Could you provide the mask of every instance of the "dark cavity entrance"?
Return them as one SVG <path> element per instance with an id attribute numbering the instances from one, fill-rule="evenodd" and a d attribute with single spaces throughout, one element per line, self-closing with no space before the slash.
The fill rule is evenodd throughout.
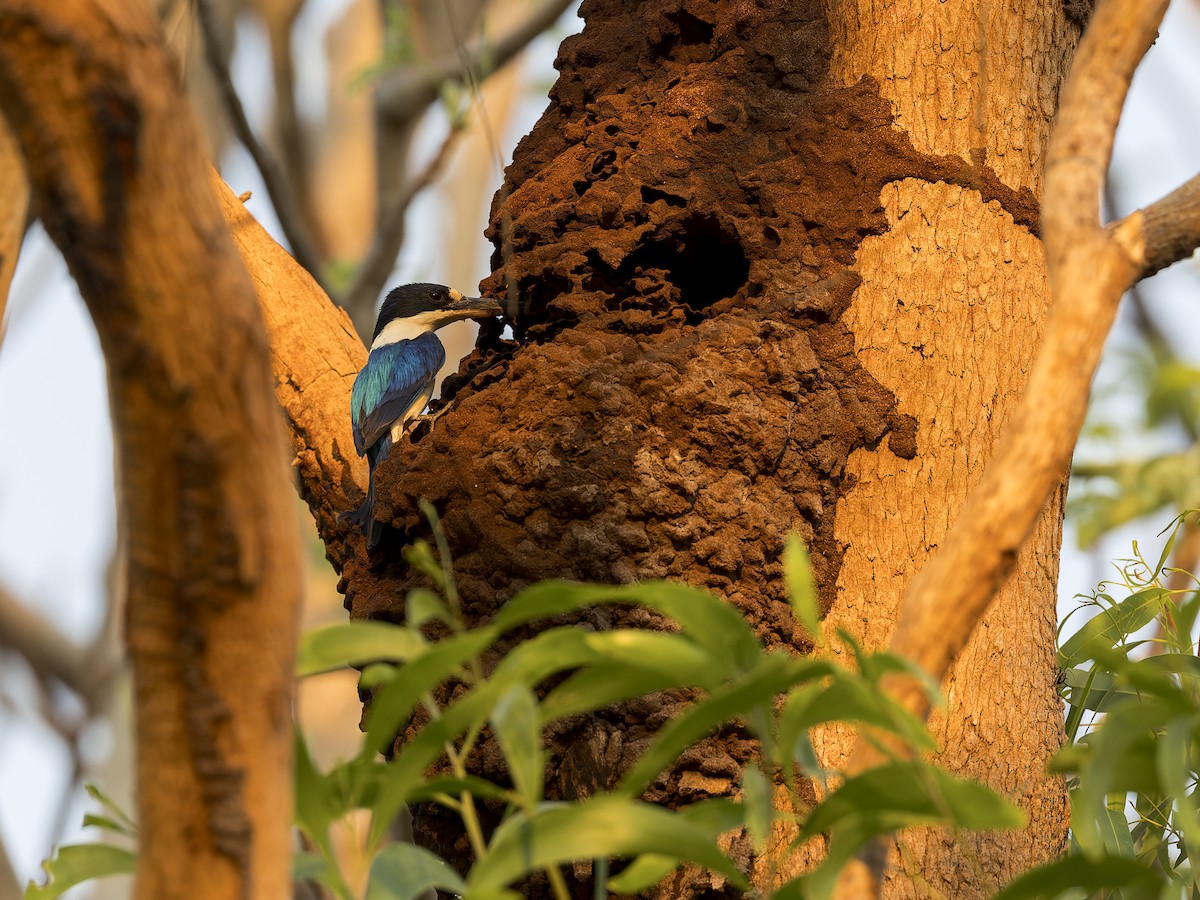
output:
<path id="1" fill-rule="evenodd" d="M 621 267 L 630 271 L 657 269 L 665 270 L 669 281 L 679 289 L 681 301 L 695 311 L 700 311 L 720 301 L 734 296 L 748 280 L 749 262 L 737 237 L 724 229 L 713 215 L 693 214 L 666 234 L 635 251 Z"/>

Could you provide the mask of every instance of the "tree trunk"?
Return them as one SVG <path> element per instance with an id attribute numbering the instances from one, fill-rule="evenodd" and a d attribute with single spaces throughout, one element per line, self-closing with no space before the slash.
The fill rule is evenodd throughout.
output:
<path id="1" fill-rule="evenodd" d="M 797 530 L 809 544 L 828 619 L 874 648 L 887 644 L 903 587 L 946 533 L 1019 395 L 1043 328 L 1048 296 L 1038 226 L 1040 171 L 1056 96 L 1079 30 L 1058 4 L 800 2 L 785 4 L 584 0 L 585 31 L 563 43 L 550 107 L 517 151 L 493 210 L 494 274 L 485 287 L 522 299 L 521 343 L 474 362 L 456 414 L 384 464 L 379 510 L 407 534 L 421 528 L 415 499 L 428 497 L 442 513 L 462 591 L 481 620 L 523 585 L 548 576 L 620 582 L 675 577 L 716 591 L 742 611 L 768 644 L 808 650 L 788 611 L 777 563 L 786 534 Z M 1061 497 L 1049 505 L 1010 582 L 946 684 L 947 706 L 934 720 L 944 764 L 999 788 L 1028 810 L 1028 829 L 1002 836 L 910 835 L 891 869 L 887 895 L 981 896 L 1064 847 L 1067 821 L 1063 784 L 1044 775 L 1045 762 L 1062 739 L 1053 654 Z M 549 788 L 576 797 L 610 785 L 683 699 L 661 697 L 586 720 L 556 735 Z M 648 797 L 673 806 L 732 791 L 753 746 L 732 730 L 712 738 L 654 786 Z M 346 565 L 347 596 L 355 616 L 397 616 L 410 575 L 387 546 L 373 570 L 359 557 Z M 808 855 L 773 852 L 747 864 L 764 888 L 806 864 Z M 694 870 L 661 889 L 660 896 L 720 896 L 728 887 Z M 456 836 L 449 824 L 426 819 L 420 836 L 453 859 Z M 819 751 L 833 767 L 845 762 L 848 734 L 821 734 Z M 636 609 L 593 613 L 595 627 L 646 622 Z"/>
<path id="2" fill-rule="evenodd" d="M 210 189 L 199 133 L 182 99 L 175 70 L 149 7 L 137 2 L 2 0 L 0 9 L 0 109 L 11 124 L 25 158 L 39 216 L 68 263 L 97 329 L 107 365 L 118 466 L 119 519 L 128 545 L 128 593 L 125 634 L 133 671 L 136 714 L 139 844 L 136 899 L 281 898 L 291 891 L 291 697 L 300 558 L 281 419 L 274 399 L 266 333 L 253 290 Z M 60 432 L 41 439 L 72 441 L 73 410 L 66 405 Z M 71 510 L 63 510 L 60 540 L 70 545 Z"/>

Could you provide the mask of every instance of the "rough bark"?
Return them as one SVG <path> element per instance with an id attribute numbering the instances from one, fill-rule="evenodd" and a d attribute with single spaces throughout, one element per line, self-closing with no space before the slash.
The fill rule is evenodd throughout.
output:
<path id="1" fill-rule="evenodd" d="M 108 369 L 119 464 L 119 513 L 129 549 L 126 635 L 135 681 L 139 821 L 142 835 L 135 897 L 144 898 L 278 898 L 290 892 L 290 709 L 299 555 L 282 429 L 270 388 L 267 340 L 253 292 L 207 183 L 199 135 L 177 87 L 176 74 L 147 6 L 138 2 L 4 0 L 0 9 L 0 104 L 22 146 L 41 219 L 68 262 L 98 330 Z M 70 410 L 64 410 L 64 432 L 47 440 L 70 440 Z"/>
<path id="2" fill-rule="evenodd" d="M 218 175 L 211 173 L 212 184 L 223 214 L 256 291 L 269 336 L 276 397 L 289 426 L 300 495 L 307 502 L 331 563 L 339 573 L 351 551 L 346 541 L 359 541 L 358 533 L 338 521 L 339 514 L 358 505 L 367 482 L 367 462 L 355 452 L 349 417 L 349 395 L 355 377 L 368 356 L 345 311 L 333 305 L 319 285 L 264 229 Z"/>
<path id="3" fill-rule="evenodd" d="M 863 240 L 855 267 L 864 280 L 846 317 L 861 360 L 921 422 L 920 456 L 911 462 L 867 452 L 850 461 L 855 483 L 838 508 L 838 534 L 850 546 L 839 576 L 839 602 L 830 619 L 873 647 L 888 645 L 905 588 L 943 540 L 983 470 L 1021 395 L 1043 333 L 1049 305 L 1045 258 L 1036 230 L 974 192 L 926 179 L 893 183 L 882 196 L 890 225 L 884 234 Z M 887 872 L 886 896 L 919 896 L 929 889 L 957 896 L 987 895 L 1018 872 L 1058 853 L 1064 848 L 1066 808 L 1062 783 L 1044 775 L 1045 763 L 1061 742 L 1061 715 L 1055 689 L 1055 603 L 1062 507 L 1061 489 L 1045 509 L 990 610 L 944 681 L 946 704 L 930 722 L 943 749 L 938 762 L 1005 793 L 1027 811 L 1031 822 L 1025 832 L 958 836 L 934 830 L 907 833 Z M 880 10 L 866 1 L 831 5 L 835 76 L 844 83 L 875 77 L 906 133 L 922 152 L 955 154 L 998 176 L 1010 187 L 1040 193 L 1051 119 L 1077 34 L 1054 4 L 1022 3 L 1016 9 L 975 2 L 929 9 L 919 18 L 901 6 Z M 830 763 L 845 764 L 854 736 L 833 730 L 819 748 Z"/>

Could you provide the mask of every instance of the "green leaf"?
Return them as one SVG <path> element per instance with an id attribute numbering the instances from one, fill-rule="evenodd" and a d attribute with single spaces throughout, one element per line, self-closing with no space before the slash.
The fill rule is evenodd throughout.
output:
<path id="1" fill-rule="evenodd" d="M 1109 713 L 1103 725 L 1088 736 L 1087 749 L 1079 759 L 1080 787 L 1072 793 L 1072 831 L 1085 855 L 1097 858 L 1104 857 L 1106 844 L 1102 837 L 1112 828 L 1107 809 L 1107 798 L 1110 793 L 1134 790 L 1157 794 L 1163 792 L 1158 784 L 1154 733 L 1161 723 L 1170 719 L 1175 710 L 1159 699 L 1137 704 L 1122 704 Z"/>
<path id="2" fill-rule="evenodd" d="M 416 588 L 407 593 L 404 605 L 405 619 L 408 626 L 413 629 L 417 629 L 429 621 L 437 621 L 451 624 L 454 620 L 439 596 L 432 591 L 422 588 Z"/>
<path id="3" fill-rule="evenodd" d="M 1164 604 L 1170 602 L 1170 593 L 1163 588 L 1151 587 L 1134 593 L 1114 606 L 1102 611 L 1087 622 L 1073 635 L 1062 644 L 1058 652 L 1060 668 L 1065 670 L 1078 665 L 1086 660 L 1095 658 L 1098 652 L 1112 649 L 1120 645 L 1126 638 L 1151 621 L 1163 608 Z"/>
<path id="4" fill-rule="evenodd" d="M 819 765 L 804 723 L 804 712 L 812 701 L 813 696 L 825 690 L 826 686 L 815 680 L 790 691 L 778 719 L 777 738 L 778 748 L 781 758 L 775 761 L 782 767 L 790 787 L 793 775 L 789 763 L 797 765 L 803 773 L 812 777 L 819 777 Z M 829 675 L 839 675 L 843 670 L 835 670 L 832 666 Z"/>
<path id="5" fill-rule="evenodd" d="M 589 712 L 631 698 L 678 686 L 680 681 L 674 676 L 659 672 L 630 667 L 623 664 L 593 664 L 574 673 L 549 693 L 541 703 L 542 721 L 547 723 L 583 712 Z"/>
<path id="6" fill-rule="evenodd" d="M 430 851 L 409 843 L 396 842 L 386 845 L 374 858 L 371 867 L 366 900 L 416 900 L 427 890 L 433 888 L 453 894 L 462 894 L 466 888 L 465 882 L 448 864 Z"/>
<path id="7" fill-rule="evenodd" d="M 456 700 L 442 712 L 441 716 L 428 724 L 411 740 L 405 744 L 394 760 L 384 768 L 385 776 L 378 792 L 368 806 L 374 815 L 369 840 L 374 843 L 381 840 L 388 825 L 422 781 L 426 771 L 444 751 L 444 747 L 465 730 L 481 727 L 497 702 L 512 682 L 505 679 L 489 681 L 477 686 Z"/>
<path id="8" fill-rule="evenodd" d="M 405 746 L 388 770 L 386 784 L 371 806 L 375 816 L 371 840 L 378 840 L 384 826 L 404 803 L 408 794 L 417 786 L 427 768 L 442 754 L 445 743 L 453 740 L 464 731 L 481 727 L 503 695 L 514 685 L 522 684 L 530 688 L 564 669 L 575 668 L 600 658 L 592 648 L 594 636 L 572 625 L 546 631 L 517 645 L 499 664 L 485 683 L 476 686 L 457 699 Z M 368 746 L 375 739 L 389 739 L 400 719 L 390 719 L 402 709 L 403 702 L 415 702 L 423 694 L 415 689 L 424 684 L 434 685 L 444 669 L 429 662 L 436 650 L 401 668 L 395 681 L 376 697 L 369 719 Z M 374 721 L 376 711 L 384 701 L 391 705 L 386 714 L 395 726 L 390 732 Z M 473 632 L 433 645 L 439 649 L 451 643 L 477 639 L 482 632 Z M 424 664 L 430 671 L 413 674 Z M 497 625 L 485 631 L 494 636 Z"/>
<path id="9" fill-rule="evenodd" d="M 681 864 L 678 858 L 666 855 L 645 853 L 639 856 L 618 874 L 608 879 L 606 886 L 609 891 L 622 895 L 630 895 L 640 893 L 659 881 Z"/>
<path id="10" fill-rule="evenodd" d="M 839 630 L 839 635 L 853 649 L 860 675 L 869 682 L 877 686 L 885 677 L 894 673 L 904 675 L 918 684 L 923 690 L 930 705 L 936 708 L 941 706 L 943 701 L 939 683 L 934 679 L 921 666 L 910 660 L 886 651 L 865 653 L 846 631 Z"/>
<path id="11" fill-rule="evenodd" d="M 328 782 L 317 769 L 312 760 L 302 733 L 297 728 L 294 733 L 294 818 L 297 825 L 327 856 L 331 854 L 328 832 L 329 825 L 344 812 L 335 803 L 328 789 Z"/>
<path id="12" fill-rule="evenodd" d="M 517 790 L 530 809 L 541 800 L 544 764 L 537 706 L 532 693 L 525 685 L 514 685 L 500 698 L 490 717 L 492 728 L 504 754 L 507 765 Z"/>
<path id="13" fill-rule="evenodd" d="M 1107 805 L 1097 818 L 1102 844 L 1109 855 L 1134 859 L 1135 853 L 1129 824 L 1124 815 L 1124 794 L 1117 795 L 1117 809 Z"/>
<path id="14" fill-rule="evenodd" d="M 403 555 L 406 562 L 421 573 L 430 578 L 443 594 L 447 592 L 450 586 L 442 566 L 435 557 L 431 546 L 423 539 L 417 539 L 411 544 L 406 546 L 403 551 Z"/>
<path id="15" fill-rule="evenodd" d="M 705 830 L 681 816 L 652 805 L 620 797 L 598 796 L 577 804 L 565 805 L 544 804 L 531 816 L 518 814 L 497 828 L 487 852 L 475 865 L 468 878 L 468 895 L 473 896 L 476 888 L 495 889 L 509 884 L 526 873 L 578 859 L 602 857 L 623 857 L 643 853 L 656 854 L 694 862 L 723 874 L 740 889 L 747 890 L 748 884 L 731 860 L 720 851 Z"/>
<path id="16" fill-rule="evenodd" d="M 85 844 L 60 846 L 52 858 L 43 861 L 42 866 L 48 876 L 47 883 L 39 886 L 30 881 L 24 893 L 25 900 L 51 900 L 60 896 L 70 888 L 87 881 L 108 876 L 133 873 L 136 865 L 136 854 L 128 849 L 106 844 Z"/>
<path id="17" fill-rule="evenodd" d="M 407 802 L 412 803 L 428 800 L 435 800 L 440 795 L 452 797 L 456 799 L 465 792 L 475 797 L 491 800 L 511 801 L 510 791 L 482 778 L 469 775 L 462 778 L 447 776 L 430 778 L 407 794 Z"/>
<path id="18" fill-rule="evenodd" d="M 824 900 L 832 895 L 841 870 L 869 841 L 908 825 L 942 823 L 957 827 L 977 830 L 1021 827 L 1026 819 L 1022 811 L 997 794 L 977 783 L 956 779 L 943 770 L 920 762 L 898 762 L 870 770 L 846 782 L 812 811 L 796 844 L 820 832 L 832 832 L 825 860 L 814 870 L 782 886 L 774 895 L 774 900 Z"/>
<path id="19" fill-rule="evenodd" d="M 367 692 L 372 691 L 392 682 L 395 678 L 398 666 L 391 663 L 371 663 L 361 669 L 358 681 L 358 688 L 360 692 Z"/>
<path id="20" fill-rule="evenodd" d="M 678 686 L 696 685 L 710 688 L 719 684 L 732 672 L 726 673 L 725 654 L 717 658 L 706 648 L 698 644 L 688 636 L 647 630 L 626 628 L 600 632 L 584 632 L 584 642 L 600 663 L 613 663 L 671 677 Z"/>
<path id="21" fill-rule="evenodd" d="M 808 677 L 813 671 L 823 671 L 824 667 L 820 662 L 794 659 L 782 654 L 768 654 L 755 670 L 717 689 L 665 725 L 631 770 L 627 773 L 615 792 L 626 797 L 638 796 L 647 789 L 657 775 L 671 763 L 682 751 L 710 733 L 723 723 L 747 714 L 755 705 L 770 708 L 776 695 Z"/>
<path id="22" fill-rule="evenodd" d="M 1200 616 L 1200 591 L 1193 590 L 1186 600 L 1178 597 L 1178 604 L 1175 610 L 1168 609 L 1164 617 L 1169 648 L 1199 664 L 1200 662 L 1191 653 L 1191 636 L 1195 629 L 1197 620 Z"/>
<path id="23" fill-rule="evenodd" d="M 922 721 L 894 701 L 876 685 L 852 674 L 843 672 L 822 688 L 805 690 L 793 703 L 790 698 L 784 712 L 781 727 L 788 735 L 802 733 L 817 725 L 832 721 L 865 723 L 884 729 L 903 738 L 915 749 L 921 751 L 934 751 L 936 745 Z"/>
<path id="24" fill-rule="evenodd" d="M 897 762 L 869 770 L 847 781 L 812 811 L 801 833 L 801 839 L 848 824 L 863 825 L 873 834 L 888 832 L 910 824 L 943 823 L 972 830 L 1017 828 L 1023 825 L 1025 817 L 1021 810 L 999 795 L 980 784 L 955 778 L 943 770 L 920 762 Z"/>
<path id="25" fill-rule="evenodd" d="M 1094 894 L 1109 889 L 1135 889 L 1141 891 L 1137 896 L 1154 896 L 1156 886 L 1161 882 L 1153 870 L 1135 860 L 1113 857 L 1088 858 L 1080 855 L 1071 855 L 1025 873 L 1013 881 L 995 896 L 994 900 L 1052 900 L 1068 890 L 1075 889 Z"/>
<path id="26" fill-rule="evenodd" d="M 1169 857 L 1169 845 L 1165 838 L 1172 809 L 1172 803 L 1164 797 L 1138 793 L 1134 797 L 1134 810 L 1138 818 L 1131 833 L 1136 847 L 1138 861 L 1153 865 L 1157 860 L 1165 872 L 1173 868 Z"/>
<path id="27" fill-rule="evenodd" d="M 317 853 L 298 851 L 293 854 L 292 871 L 292 877 L 294 881 L 314 881 L 323 883 L 328 873 L 328 865 L 324 857 Z"/>
<path id="28" fill-rule="evenodd" d="M 1078 667 L 1067 670 L 1064 674 L 1064 682 L 1067 688 L 1066 697 L 1068 704 L 1081 715 L 1082 710 L 1105 711 L 1115 703 L 1135 699 L 1137 694 L 1126 685 L 1118 686 L 1116 674 L 1103 671 L 1096 667 L 1084 669 Z"/>
<path id="29" fill-rule="evenodd" d="M 413 708 L 436 686 L 451 677 L 464 662 L 477 656 L 492 643 L 499 632 L 495 627 L 487 627 L 448 638 L 432 645 L 427 644 L 423 655 L 411 658 L 397 673 L 393 680 L 379 691 L 370 703 L 366 718 L 367 737 L 363 746 L 363 754 L 368 757 L 389 747 Z"/>
<path id="30" fill-rule="evenodd" d="M 1200 816 L 1193 798 L 1188 791 L 1189 784 L 1194 780 L 1194 768 L 1191 760 L 1193 735 L 1197 724 L 1197 716 L 1181 716 L 1169 720 L 1157 742 L 1157 767 L 1159 780 L 1165 793 L 1172 798 L 1179 811 L 1173 820 L 1188 843 L 1190 849 L 1200 846 Z"/>
<path id="31" fill-rule="evenodd" d="M 742 784 L 743 804 L 745 808 L 745 823 L 751 837 L 756 852 L 761 852 L 769 837 L 774 816 L 772 792 L 770 783 L 761 770 L 754 763 L 749 763 L 744 766 Z"/>
<path id="32" fill-rule="evenodd" d="M 696 642 L 710 651 L 714 659 L 724 660 L 731 670 L 744 671 L 752 667 L 761 654 L 759 642 L 742 615 L 735 609 L 709 593 L 687 586 L 665 582 L 649 582 L 625 586 L 594 586 L 561 581 L 545 581 L 527 588 L 507 603 L 494 620 L 498 627 L 509 629 L 530 621 L 558 615 L 588 606 L 610 603 L 639 604 L 656 610 L 674 619 Z"/>
<path id="33" fill-rule="evenodd" d="M 116 833 L 136 840 L 138 836 L 137 830 L 131 830 L 128 826 L 109 817 L 91 813 L 85 813 L 83 820 L 83 827 L 94 827 Z"/>
<path id="34" fill-rule="evenodd" d="M 675 856 L 647 853 L 638 857 L 621 872 L 607 881 L 608 890 L 619 894 L 637 894 L 659 881 L 679 865 L 681 860 Z M 723 799 L 716 799 L 697 803 L 680 810 L 676 814 L 691 823 L 698 826 L 714 841 L 721 835 L 744 825 L 743 806 Z"/>
<path id="35" fill-rule="evenodd" d="M 97 785 L 93 783 L 85 783 L 84 788 L 89 797 L 101 804 L 108 812 L 115 825 L 121 826 L 125 829 L 124 833 L 136 835 L 138 831 L 138 826 L 131 816 L 127 813 L 105 792 Z"/>
<path id="36" fill-rule="evenodd" d="M 819 597 L 807 548 L 802 538 L 793 532 L 789 537 L 785 546 L 783 556 L 783 568 L 784 578 L 793 612 L 797 619 L 805 628 L 817 646 L 824 646 L 824 641 L 821 629 Z"/>
<path id="37" fill-rule="evenodd" d="M 320 628 L 306 633 L 300 639 L 297 657 L 297 677 L 303 677 L 378 661 L 406 661 L 425 652 L 429 645 L 418 632 L 400 626 L 374 621 L 355 621 Z"/>
<path id="38" fill-rule="evenodd" d="M 874 830 L 863 822 L 840 828 L 833 833 L 825 853 L 825 859 L 814 869 L 780 886 L 772 895 L 772 900 L 829 900 L 832 896 L 840 874 L 849 861 L 870 841 L 877 836 Z"/>

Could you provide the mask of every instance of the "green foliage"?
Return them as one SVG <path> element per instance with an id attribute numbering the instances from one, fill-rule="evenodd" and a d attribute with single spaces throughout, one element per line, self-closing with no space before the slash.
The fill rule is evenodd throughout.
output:
<path id="1" fill-rule="evenodd" d="M 1069 514 L 1076 524 L 1080 544 L 1087 547 L 1100 536 L 1128 522 L 1169 509 L 1176 513 L 1200 506 L 1200 394 L 1200 369 L 1173 357 L 1154 343 L 1141 354 L 1126 354 L 1113 384 L 1099 386 L 1098 391 L 1116 397 L 1121 394 L 1143 405 L 1140 423 L 1122 409 L 1118 421 L 1090 420 L 1085 435 L 1112 446 L 1104 462 L 1083 462 L 1079 453 L 1073 467 Z M 1128 440 L 1133 430 L 1140 436 L 1136 443 Z M 1093 404 L 1093 410 L 1111 408 L 1104 404 Z M 1161 448 L 1157 452 L 1145 453 L 1146 446 Z M 1181 446 L 1179 433 L 1187 437 Z"/>
<path id="2" fill-rule="evenodd" d="M 360 756 L 324 774 L 316 772 L 301 741 L 297 749 L 297 821 L 317 853 L 304 870 L 339 897 L 351 896 L 332 856 L 329 828 L 356 808 L 371 814 L 368 856 L 387 853 L 386 828 L 405 804 L 432 801 L 460 815 L 475 861 L 457 891 L 468 897 L 509 897 L 514 882 L 541 870 L 558 896 L 566 895 L 560 865 L 586 859 L 598 874 L 620 869 L 599 886 L 627 894 L 650 886 L 683 862 L 711 868 L 745 889 L 745 877 L 718 847 L 719 836 L 743 828 L 757 847 L 764 847 L 782 807 L 792 809 L 799 842 L 827 832 L 835 850 L 823 866 L 781 888 L 780 896 L 828 897 L 841 866 L 874 837 L 911 824 L 947 824 L 958 829 L 1019 827 L 1020 811 L 979 785 L 958 780 L 925 762 L 897 760 L 848 781 L 808 809 L 797 792 L 797 775 L 841 783 L 842 773 L 822 770 L 813 753 L 808 730 L 831 721 L 850 722 L 917 752 L 934 749 L 923 723 L 901 710 L 879 688 L 883 675 L 909 667 L 887 654 L 864 654 L 845 633 L 857 671 L 827 660 L 765 650 L 737 611 L 711 594 L 677 584 L 651 583 L 616 587 L 546 581 L 514 596 L 489 624 L 471 629 L 464 622 L 437 526 L 438 550 L 418 542 L 407 557 L 437 588 L 409 595 L 404 627 L 354 622 L 305 636 L 298 659 L 303 673 L 374 661 L 364 672 L 375 688 Z M 613 790 L 576 802 L 548 802 L 543 795 L 544 732 L 556 722 L 630 698 L 665 689 L 691 689 L 696 701 L 665 725 Z M 740 723 L 760 742 L 761 760 L 743 770 L 740 798 L 702 802 L 673 812 L 638 798 L 685 750 L 728 723 Z M 574 626 L 552 626 L 513 647 L 484 678 L 483 656 L 510 630 L 602 604 L 640 604 L 672 620 L 676 631 L 617 629 L 597 634 Z M 822 641 L 814 581 L 803 544 L 793 540 L 785 553 L 785 577 L 797 616 L 817 641 Z M 465 761 L 489 733 L 506 759 L 509 778 L 493 784 L 470 774 Z M 500 824 L 485 838 L 480 801 L 500 804 Z M 424 854 L 412 870 L 445 879 L 447 870 Z M 419 626 L 435 620 L 451 633 L 438 642 L 427 641 Z M 377 758 L 408 725 L 407 739 L 387 763 Z M 371 890 L 386 867 L 372 866 Z M 791 791 L 790 803 L 776 803 L 778 791 Z M 443 705 L 434 696 L 453 696 Z"/>
<path id="3" fill-rule="evenodd" d="M 1200 594 L 1194 589 L 1168 589 L 1166 564 L 1186 517 L 1179 517 L 1157 562 L 1151 564 L 1134 544 L 1134 558 L 1123 561 L 1118 581 L 1102 584 L 1079 608 L 1095 610 L 1095 615 L 1060 645 L 1059 661 L 1063 671 L 1062 692 L 1067 704 L 1067 746 L 1057 757 L 1052 768 L 1068 774 L 1071 797 L 1072 855 L 1022 876 L 1000 895 L 1006 899 L 1061 896 L 1172 897 L 1197 896 L 1200 885 L 1191 863 L 1200 845 L 1196 790 L 1200 762 L 1200 664 L 1192 637 L 1200 608 Z"/>
<path id="4" fill-rule="evenodd" d="M 135 852 L 124 847 L 108 843 L 59 846 L 52 857 L 43 861 L 42 866 L 47 875 L 46 883 L 40 886 L 30 882 L 24 894 L 25 900 L 52 900 L 78 884 L 114 875 L 133 874 L 136 862 Z M 129 816 L 98 787 L 87 783 L 85 789 L 89 796 L 103 808 L 103 813 L 86 813 L 83 821 L 84 827 L 93 827 L 110 832 L 121 838 L 137 839 L 137 826 Z"/>
<path id="5" fill-rule="evenodd" d="M 60 896 L 70 888 L 87 881 L 119 874 L 132 874 L 135 868 L 136 856 L 131 850 L 109 844 L 64 845 L 57 849 L 54 856 L 42 863 L 48 877 L 47 884 L 40 886 L 29 883 L 24 895 L 25 900 L 51 900 Z"/>
<path id="6" fill-rule="evenodd" d="M 336 898 L 357 896 L 334 851 L 333 830 L 347 815 L 367 813 L 368 900 L 412 899 L 431 886 L 475 900 L 515 896 L 512 885 L 541 871 L 557 897 L 568 895 L 561 865 L 589 860 L 598 880 L 597 891 L 635 892 L 652 885 L 686 862 L 719 872 L 732 884 L 748 890 L 746 877 L 720 847 L 721 836 L 741 830 L 762 850 L 787 808 L 796 845 L 824 833 L 830 839 L 828 859 L 815 870 L 780 887 L 777 897 L 828 898 L 842 866 L 876 837 L 910 825 L 938 824 L 967 829 L 1020 827 L 1023 815 L 997 794 L 907 756 L 936 749 L 923 723 L 898 707 L 879 687 L 885 674 L 912 669 L 894 656 L 864 652 L 842 632 L 854 669 L 825 658 L 765 650 L 738 611 L 707 592 L 668 582 L 609 587 L 553 581 L 534 585 L 512 598 L 489 624 L 472 628 L 465 624 L 440 530 L 432 516 L 437 549 L 419 541 L 406 556 L 435 586 L 410 593 L 403 626 L 356 621 L 304 635 L 296 663 L 301 676 L 357 665 L 373 693 L 360 752 L 352 759 L 321 772 L 298 733 L 295 748 L 295 820 L 307 848 L 294 861 L 295 878 L 319 883 Z M 614 788 L 575 802 L 549 802 L 544 795 L 545 730 L 567 717 L 590 713 L 619 701 L 667 689 L 689 689 L 695 701 L 663 726 Z M 670 810 L 640 800 L 642 793 L 692 745 L 731 723 L 741 726 L 757 740 L 761 754 L 742 773 L 740 794 Z M 387 829 L 407 804 L 436 803 L 460 817 L 475 861 L 463 877 L 429 851 L 390 840 Z M 810 729 L 835 721 L 854 725 L 882 748 L 901 747 L 906 756 L 852 778 L 820 767 L 809 737 Z M 598 634 L 577 626 L 549 625 L 496 660 L 495 646 L 508 631 L 602 604 L 640 604 L 670 619 L 673 630 L 616 629 Z M 785 551 L 784 572 L 795 613 L 815 640 L 822 643 L 814 581 L 804 547 L 794 539 Z M 95 845 L 96 860 L 77 861 L 80 848 L 63 848 L 53 884 L 67 884 L 103 873 L 105 845 Z M 466 760 L 490 736 L 506 761 L 507 779 L 495 784 L 469 772 Z M 128 818 L 106 803 L 108 814 L 92 820 L 116 831 L 132 830 Z M 798 792 L 801 774 L 820 783 L 823 800 L 813 805 Z M 480 803 L 489 803 L 500 822 L 487 836 Z M 436 622 L 443 639 L 431 641 L 422 627 Z"/>

